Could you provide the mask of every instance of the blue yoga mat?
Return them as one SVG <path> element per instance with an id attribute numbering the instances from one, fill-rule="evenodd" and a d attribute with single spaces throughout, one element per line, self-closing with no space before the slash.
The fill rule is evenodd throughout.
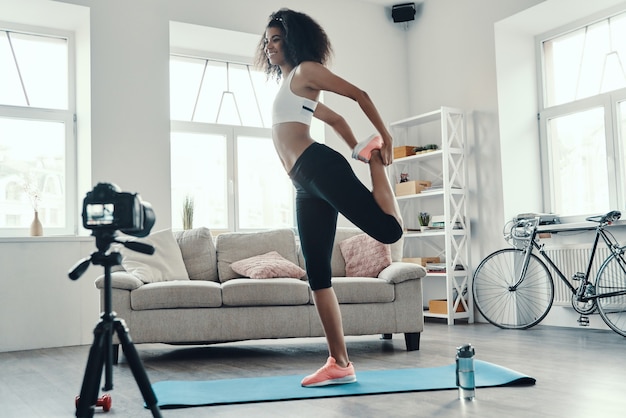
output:
<path id="1" fill-rule="evenodd" d="M 365 371 L 357 371 L 357 383 L 311 388 L 304 388 L 300 385 L 303 375 L 199 381 L 166 381 L 156 382 L 152 386 L 161 408 L 171 408 L 255 402 L 275 401 L 374 394 L 451 389 L 456 389 L 455 364 L 447 366 L 430 368 L 417 368 Z M 510 369 L 483 361 L 475 360 L 475 379 L 477 387 L 487 387 L 535 384 L 535 379 Z"/>

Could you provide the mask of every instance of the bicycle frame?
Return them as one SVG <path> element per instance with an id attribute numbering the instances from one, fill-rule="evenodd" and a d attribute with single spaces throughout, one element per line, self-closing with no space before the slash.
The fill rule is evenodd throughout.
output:
<path id="1" fill-rule="evenodd" d="M 523 280 L 526 274 L 531 253 L 535 249 L 557 274 L 559 278 L 570 290 L 573 294 L 577 294 L 579 289 L 583 288 L 587 283 L 593 283 L 590 278 L 592 268 L 596 255 L 597 249 L 601 239 L 616 257 L 621 256 L 624 252 L 624 247 L 620 247 L 618 242 L 604 230 L 607 224 L 601 223 L 594 227 L 582 227 L 551 229 L 543 229 L 539 232 L 539 218 L 529 219 L 524 227 L 531 226 L 528 242 L 523 249 L 525 255 L 520 275 L 516 283 L 509 290 L 516 290 Z M 544 249 L 545 243 L 538 243 L 538 233 L 552 233 L 582 231 L 588 231 L 596 229 L 595 235 L 584 276 L 580 276 L 578 272 L 573 275 L 581 279 L 581 285 L 577 288 L 573 286 L 562 271 L 553 261 Z M 614 296 L 625 295 L 626 291 L 618 291 L 597 295 L 584 295 L 584 291 L 579 296 L 579 301 L 584 302 L 594 300 L 600 297 L 604 298 Z M 626 273 L 626 267 L 621 265 L 625 275 Z"/>

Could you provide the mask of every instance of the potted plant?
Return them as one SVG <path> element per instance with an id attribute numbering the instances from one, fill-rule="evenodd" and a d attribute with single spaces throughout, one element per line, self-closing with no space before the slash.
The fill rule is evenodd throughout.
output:
<path id="1" fill-rule="evenodd" d="M 39 206 L 41 199 L 41 193 L 36 181 L 34 175 L 29 175 L 27 179 L 24 180 L 23 187 L 25 192 L 28 196 L 31 202 L 32 207 L 34 211 L 34 218 L 30 226 L 30 236 L 43 236 L 43 229 L 42 224 L 39 217 Z"/>
<path id="2" fill-rule="evenodd" d="M 191 195 L 186 195 L 183 204 L 182 216 L 183 224 L 183 230 L 189 230 L 193 228 L 194 204 L 194 199 Z"/>
<path id="3" fill-rule="evenodd" d="M 420 212 L 419 214 L 419 218 L 420 230 L 423 232 L 427 229 L 430 222 L 430 218 L 431 218 L 430 214 L 426 212 Z"/>

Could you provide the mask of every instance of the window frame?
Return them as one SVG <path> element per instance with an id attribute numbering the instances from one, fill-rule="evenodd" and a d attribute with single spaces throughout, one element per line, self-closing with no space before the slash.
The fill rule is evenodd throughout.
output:
<path id="1" fill-rule="evenodd" d="M 74 32 L 47 27 L 14 23 L 0 20 L 0 30 L 4 30 L 45 37 L 63 38 L 67 40 L 68 96 L 67 109 L 57 109 L 8 105 L 0 104 L 0 117 L 7 118 L 65 123 L 65 180 L 64 184 L 65 192 L 65 212 L 64 227 L 51 227 L 44 225 L 44 231 L 46 235 L 77 235 L 79 225 L 77 201 L 78 171 L 77 108 L 76 87 L 76 36 Z M 23 237 L 29 235 L 29 227 L 21 228 L 0 228 L 0 237 Z"/>
<path id="2" fill-rule="evenodd" d="M 195 122 L 171 120 L 171 126 L 170 133 L 177 132 L 220 135 L 226 137 L 227 179 L 228 218 L 227 225 L 227 229 L 211 228 L 213 232 L 217 233 L 231 231 L 247 231 L 239 227 L 239 218 L 238 214 L 239 206 L 238 200 L 237 157 L 237 136 L 253 136 L 271 139 L 272 131 L 270 128 L 265 128 L 231 125 L 217 124 L 202 122 Z M 293 224 L 295 227 L 295 211 L 294 209 L 293 220 Z"/>
<path id="3" fill-rule="evenodd" d="M 626 133 L 620 131 L 619 120 L 619 103 L 626 100 L 626 88 L 608 92 L 562 104 L 546 107 L 546 65 L 543 52 L 543 43 L 572 31 L 598 22 L 626 11 L 622 8 L 583 19 L 547 32 L 535 37 L 537 72 L 538 127 L 539 133 L 540 164 L 543 189 L 542 193 L 544 212 L 554 212 L 555 204 L 554 192 L 555 188 L 555 181 L 550 174 L 551 170 L 551 158 L 548 141 L 548 124 L 551 119 L 599 107 L 604 109 L 605 139 L 607 155 L 607 166 L 609 189 L 609 210 L 626 207 L 626 155 L 624 151 L 626 138 L 622 138 Z M 567 222 L 578 222 L 593 214 L 575 215 L 562 214 L 561 220 Z"/>

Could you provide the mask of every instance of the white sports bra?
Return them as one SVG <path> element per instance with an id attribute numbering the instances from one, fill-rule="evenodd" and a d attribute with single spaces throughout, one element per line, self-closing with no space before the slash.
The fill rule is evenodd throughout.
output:
<path id="1" fill-rule="evenodd" d="M 290 85 L 297 68 L 295 66 L 283 82 L 275 98 L 273 106 L 273 118 L 272 116 L 273 125 L 289 122 L 299 122 L 304 124 L 310 126 L 313 114 L 316 108 L 318 102 L 297 95 L 292 92 Z"/>

